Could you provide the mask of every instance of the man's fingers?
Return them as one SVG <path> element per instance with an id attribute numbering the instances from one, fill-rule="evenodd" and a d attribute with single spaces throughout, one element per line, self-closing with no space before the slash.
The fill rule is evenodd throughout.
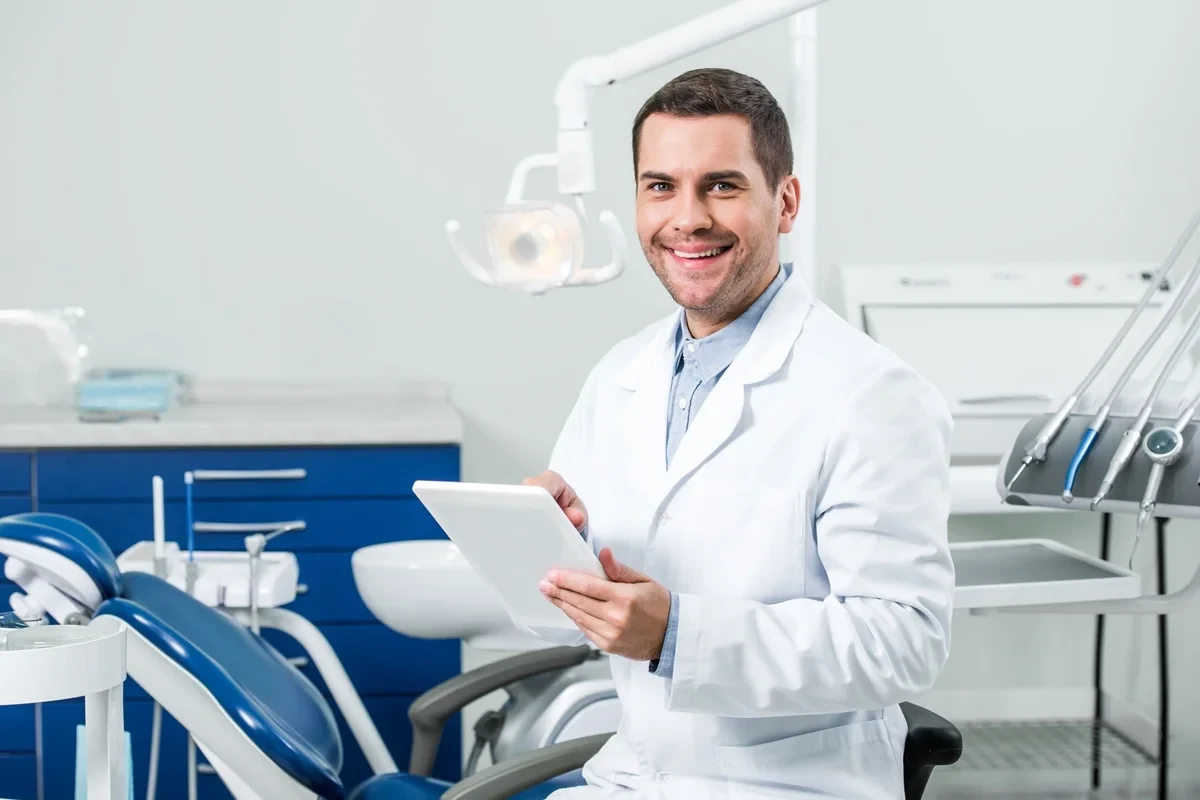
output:
<path id="1" fill-rule="evenodd" d="M 578 507 L 568 506 L 564 510 L 569 521 L 578 529 L 584 524 L 585 519 L 585 515 Z"/>
<path id="2" fill-rule="evenodd" d="M 582 611 L 598 621 L 607 624 L 616 622 L 610 618 L 612 612 L 611 605 L 607 603 L 579 593 L 543 582 L 541 589 L 547 597 L 560 600 Z"/>
<path id="3" fill-rule="evenodd" d="M 602 620 L 597 619 L 575 606 L 557 597 L 549 597 L 550 602 L 562 610 L 576 625 L 582 631 L 598 646 L 607 647 L 613 640 L 613 629 Z"/>
<path id="4" fill-rule="evenodd" d="M 566 570 L 553 570 L 546 576 L 546 580 L 554 586 L 572 591 L 602 601 L 614 599 L 617 595 L 616 585 L 607 580 L 581 572 Z"/>

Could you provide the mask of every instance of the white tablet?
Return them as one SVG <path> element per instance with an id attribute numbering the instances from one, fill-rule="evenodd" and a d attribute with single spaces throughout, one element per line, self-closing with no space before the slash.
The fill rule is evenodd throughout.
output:
<path id="1" fill-rule="evenodd" d="M 604 577 L 603 568 L 593 551 L 550 494 L 540 487 L 532 486 L 429 481 L 413 483 L 414 493 L 481 578 L 496 590 L 514 622 L 534 631 L 541 628 L 578 630 L 570 618 L 540 592 L 539 583 L 551 569 L 570 569 Z"/>

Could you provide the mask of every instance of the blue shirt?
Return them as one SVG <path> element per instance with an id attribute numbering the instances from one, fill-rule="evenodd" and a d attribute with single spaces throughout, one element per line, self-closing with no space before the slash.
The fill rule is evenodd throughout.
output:
<path id="1" fill-rule="evenodd" d="M 721 377 L 748 341 L 767 307 L 791 273 L 791 264 L 784 264 L 765 291 L 737 318 L 719 331 L 696 340 L 687 327 L 685 313 L 681 310 L 675 338 L 676 355 L 667 411 L 668 420 L 665 447 L 665 458 L 668 466 L 690 424 Z M 672 592 L 669 617 L 660 658 L 649 663 L 650 672 L 660 676 L 671 678 L 678 628 L 678 595 Z"/>

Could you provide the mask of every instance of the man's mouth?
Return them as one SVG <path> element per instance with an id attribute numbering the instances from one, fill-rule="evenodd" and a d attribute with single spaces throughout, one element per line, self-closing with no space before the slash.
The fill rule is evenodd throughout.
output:
<path id="1" fill-rule="evenodd" d="M 682 250 L 671 248 L 665 248 L 675 259 L 677 264 L 688 269 L 696 269 L 708 266 L 715 262 L 722 256 L 733 248 L 732 245 L 719 246 L 703 250 Z"/>

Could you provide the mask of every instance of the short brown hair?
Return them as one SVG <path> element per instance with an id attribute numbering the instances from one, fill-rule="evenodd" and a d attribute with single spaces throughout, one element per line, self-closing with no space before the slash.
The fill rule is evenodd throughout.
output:
<path id="1" fill-rule="evenodd" d="M 775 98 L 759 80 L 732 70 L 719 68 L 703 68 L 686 72 L 668 82 L 647 99 L 635 117 L 632 132 L 633 159 L 635 174 L 637 169 L 641 130 L 646 118 L 655 113 L 684 117 L 703 117 L 721 115 L 737 115 L 749 121 L 756 159 L 773 190 L 793 171 L 793 153 L 789 128 L 785 115 Z"/>

